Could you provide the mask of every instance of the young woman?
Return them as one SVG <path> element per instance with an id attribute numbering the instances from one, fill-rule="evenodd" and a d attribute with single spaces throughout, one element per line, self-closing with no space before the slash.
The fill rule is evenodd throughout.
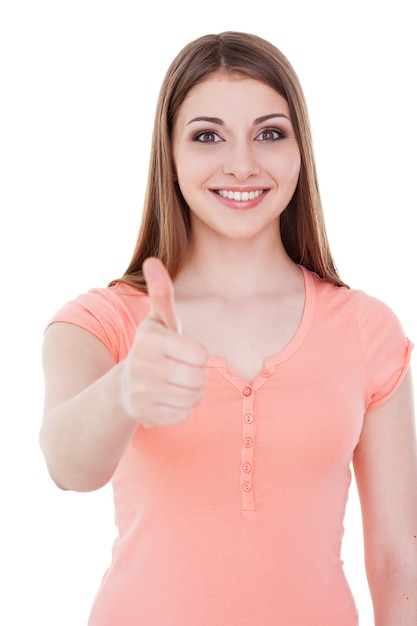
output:
<path id="1" fill-rule="evenodd" d="M 173 62 L 164 79 L 157 108 L 147 194 L 137 246 L 125 275 L 105 288 L 94 289 L 64 306 L 53 318 L 45 335 L 44 356 L 46 398 L 41 443 L 51 476 L 61 488 L 83 491 L 98 489 L 112 479 L 119 535 L 113 547 L 113 558 L 94 603 L 89 626 L 263 626 L 355 626 L 358 612 L 343 573 L 340 551 L 352 459 L 362 504 L 367 570 L 377 626 L 415 626 L 417 619 L 417 467 L 409 361 L 411 345 L 394 313 L 381 302 L 344 284 L 335 269 L 324 227 L 305 102 L 294 69 L 275 47 L 256 36 L 230 32 L 202 37 L 186 46 Z"/>

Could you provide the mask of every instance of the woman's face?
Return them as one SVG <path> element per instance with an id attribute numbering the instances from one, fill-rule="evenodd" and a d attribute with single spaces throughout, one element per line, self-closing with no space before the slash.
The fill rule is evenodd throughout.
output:
<path id="1" fill-rule="evenodd" d="M 191 217 L 191 232 L 194 237 L 204 233 L 223 238 L 242 239 L 255 237 L 266 231 L 279 238 L 278 220 L 294 193 L 298 180 L 300 168 L 300 153 L 292 125 L 287 101 L 276 91 L 262 82 L 240 75 L 232 75 L 220 72 L 213 75 L 190 91 L 179 109 L 173 128 L 173 158 L 180 189 L 190 209 Z"/>

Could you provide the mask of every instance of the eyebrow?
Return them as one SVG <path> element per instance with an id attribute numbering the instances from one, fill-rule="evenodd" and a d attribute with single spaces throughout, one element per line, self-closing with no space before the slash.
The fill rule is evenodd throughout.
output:
<path id="1" fill-rule="evenodd" d="M 282 117 L 290 121 L 291 121 L 289 117 L 286 115 L 282 113 L 273 113 L 271 114 L 259 117 L 254 120 L 254 125 L 257 125 L 262 123 L 272 118 L 282 118 Z"/>
<path id="2" fill-rule="evenodd" d="M 224 121 L 220 118 L 207 116 L 199 116 L 191 120 L 186 124 L 188 125 L 194 122 L 198 122 L 203 121 L 219 125 L 224 125 Z M 256 125 L 260 124 L 270 119 L 275 118 L 280 118 L 282 117 L 287 119 L 290 121 L 289 117 L 282 113 L 273 113 L 259 117 L 254 120 L 253 124 Z"/>
<path id="3" fill-rule="evenodd" d="M 204 116 L 200 116 L 195 118 L 194 118 L 187 123 L 187 125 L 188 125 L 194 122 L 207 121 L 205 122 L 213 123 L 219 125 L 224 125 L 224 121 L 219 118 L 215 117 Z"/>

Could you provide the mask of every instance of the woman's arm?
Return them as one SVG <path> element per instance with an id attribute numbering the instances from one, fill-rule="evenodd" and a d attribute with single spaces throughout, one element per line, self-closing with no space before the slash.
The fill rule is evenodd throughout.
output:
<path id="1" fill-rule="evenodd" d="M 363 520 L 366 569 L 374 608 L 375 626 L 416 626 L 417 622 L 417 456 L 411 372 L 408 372 L 400 387 L 385 404 L 366 414 L 360 440 L 354 455 L 354 467 L 361 505 Z"/>
<path id="2" fill-rule="evenodd" d="M 206 378 L 205 366 L 207 354 L 203 346 L 191 338 L 178 333 L 172 285 L 162 265 L 155 259 L 147 260 L 147 277 L 151 308 L 150 316 L 138 327 L 134 342 L 125 360 L 117 364 L 105 346 L 90 332 L 69 323 L 53 323 L 45 334 L 43 357 L 45 381 L 45 411 L 40 436 L 40 443 L 50 472 L 57 485 L 64 489 L 87 491 L 97 489 L 107 483 L 113 474 L 130 439 L 139 425 L 148 427 L 175 424 L 187 419 L 201 398 L 201 390 Z"/>
<path id="3" fill-rule="evenodd" d="M 72 324 L 56 323 L 47 330 L 44 341 L 43 356 L 45 387 L 45 397 L 44 416 L 40 434 L 40 442 L 51 476 L 60 488 L 81 491 L 89 491 L 101 487 L 110 479 L 127 444 L 138 424 L 128 416 L 120 401 L 120 383 L 121 365 L 116 366 L 112 356 L 107 349 L 94 335 Z"/>

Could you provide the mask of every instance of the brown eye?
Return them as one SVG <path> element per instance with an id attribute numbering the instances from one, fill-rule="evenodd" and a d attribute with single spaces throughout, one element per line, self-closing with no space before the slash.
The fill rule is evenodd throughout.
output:
<path id="1" fill-rule="evenodd" d="M 265 129 L 255 138 L 261 141 L 275 141 L 284 137 L 284 134 L 280 131 L 276 129 Z"/>
<path id="2" fill-rule="evenodd" d="M 209 131 L 204 131 L 206 132 L 199 133 L 194 139 L 194 141 L 197 141 L 203 143 L 216 143 L 222 140 L 220 138 L 216 133 Z"/>

